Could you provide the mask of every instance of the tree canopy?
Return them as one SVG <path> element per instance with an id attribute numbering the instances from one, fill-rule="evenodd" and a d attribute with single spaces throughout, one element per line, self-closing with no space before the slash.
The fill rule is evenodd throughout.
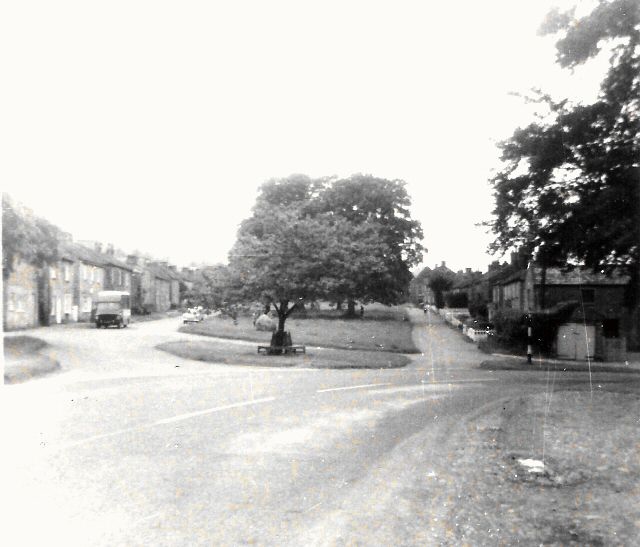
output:
<path id="1" fill-rule="evenodd" d="M 557 35 L 557 61 L 562 67 L 572 68 L 595 56 L 606 44 L 610 49 L 610 66 L 601 86 L 597 101 L 592 104 L 573 104 L 566 100 L 557 101 L 539 92 L 535 100 L 547 106 L 550 114 L 524 128 L 517 129 L 512 136 L 501 144 L 503 167 L 492 180 L 496 198 L 493 220 L 488 223 L 497 235 L 491 249 L 502 252 L 514 247 L 522 247 L 549 265 L 583 264 L 596 270 L 609 270 L 623 266 L 637 282 L 640 256 L 640 4 L 635 0 L 600 1 L 590 14 L 576 20 L 573 13 L 550 12 L 541 28 L 541 33 Z"/>
<path id="2" fill-rule="evenodd" d="M 230 266 L 245 299 L 258 299 L 273 304 L 280 317 L 280 331 L 296 303 L 323 298 L 395 303 L 403 295 L 410 278 L 409 266 L 419 258 L 421 248 L 417 239 L 421 234 L 419 223 L 411 221 L 408 213 L 409 199 L 402 182 L 363 177 L 341 181 L 329 178 L 312 179 L 303 175 L 296 175 L 283 179 L 272 179 L 262 186 L 251 216 L 242 222 L 236 242 L 230 254 Z M 386 194 L 372 200 L 376 186 L 385 189 Z M 371 181 L 371 193 L 365 196 L 362 183 L 367 180 Z"/>
<path id="3" fill-rule="evenodd" d="M 57 260 L 60 230 L 49 222 L 32 214 L 31 211 L 14 203 L 7 194 L 2 193 L 2 242 L 3 264 L 3 278 L 7 279 L 14 266 L 14 258 L 18 256 L 25 261 L 37 266 L 42 266 Z"/>

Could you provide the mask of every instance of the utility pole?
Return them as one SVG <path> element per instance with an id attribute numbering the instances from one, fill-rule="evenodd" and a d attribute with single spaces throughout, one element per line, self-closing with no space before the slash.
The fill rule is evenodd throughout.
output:
<path id="1" fill-rule="evenodd" d="M 531 315 L 529 312 L 527 315 L 527 320 L 528 324 L 527 329 L 527 363 L 532 365 L 532 322 Z"/>

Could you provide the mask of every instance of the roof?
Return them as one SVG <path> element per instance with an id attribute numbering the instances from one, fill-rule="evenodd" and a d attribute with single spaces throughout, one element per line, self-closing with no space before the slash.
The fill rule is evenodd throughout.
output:
<path id="1" fill-rule="evenodd" d="M 465 288 L 479 284 L 483 278 L 481 272 L 466 272 L 458 276 L 452 287 L 454 289 L 460 289 Z"/>
<path id="2" fill-rule="evenodd" d="M 105 257 L 102 253 L 98 253 L 91 249 L 83 245 L 71 242 L 63 242 L 60 246 L 60 258 L 74 261 L 76 260 L 96 266 L 103 266 L 106 264 Z"/>
<path id="3" fill-rule="evenodd" d="M 514 275 L 519 274 L 525 270 L 519 270 L 516 266 L 509 264 L 503 264 L 492 270 L 490 270 L 484 274 L 484 279 L 491 284 L 503 284 L 511 282 L 516 279 L 511 279 Z"/>
<path id="4" fill-rule="evenodd" d="M 547 268 L 546 272 L 545 285 L 612 285 L 623 286 L 628 284 L 629 280 L 629 276 L 617 272 L 607 275 L 592 270 L 587 268 L 575 268 L 564 273 L 561 268 Z M 534 284 L 542 284 L 542 268 L 538 266 L 533 268 Z"/>
<path id="5" fill-rule="evenodd" d="M 79 260 L 83 262 L 103 267 L 109 265 L 130 271 L 134 271 L 133 267 L 118 259 L 113 256 L 106 253 L 98 252 L 87 245 L 73 242 L 63 242 L 60 247 L 61 257 L 72 260 Z"/>
<path id="6" fill-rule="evenodd" d="M 145 268 L 154 276 L 160 279 L 170 281 L 173 279 L 169 272 L 168 268 L 166 268 L 158 264 L 148 263 Z"/>

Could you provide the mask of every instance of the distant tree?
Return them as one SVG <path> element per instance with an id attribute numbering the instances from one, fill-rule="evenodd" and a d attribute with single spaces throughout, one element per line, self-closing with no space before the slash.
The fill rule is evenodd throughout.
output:
<path id="1" fill-rule="evenodd" d="M 452 287 L 455 275 L 453 272 L 436 269 L 431 274 L 429 277 L 428 286 L 434 292 L 435 300 L 435 304 L 438 309 L 444 307 L 445 302 L 444 297 L 444 293 Z"/>
<path id="2" fill-rule="evenodd" d="M 493 220 L 489 223 L 496 235 L 492 250 L 503 251 L 521 245 L 546 265 L 583 264 L 596 270 L 610 271 L 615 268 L 624 268 L 631 277 L 627 305 L 637 309 L 640 284 L 640 77 L 640 3 L 636 0 L 600 1 L 589 15 L 576 20 L 573 13 L 550 12 L 541 29 L 542 34 L 558 34 L 557 61 L 562 67 L 572 68 L 595 56 L 606 43 L 612 46 L 609 71 L 602 82 L 597 101 L 590 105 L 572 104 L 565 100 L 557 101 L 539 92 L 535 99 L 546 106 L 550 115 L 522 129 L 516 130 L 511 138 L 501 144 L 504 168 L 492 179 L 496 201 Z"/>
<path id="3" fill-rule="evenodd" d="M 224 302 L 228 301 L 231 297 L 232 285 L 231 274 L 227 265 L 219 264 L 218 265 L 208 266 L 201 269 L 194 280 L 192 288 L 185 292 L 185 297 L 191 305 L 201 305 L 207 308 L 214 309 L 222 307 Z"/>
<path id="4" fill-rule="evenodd" d="M 397 200 L 395 211 L 383 213 L 382 201 L 378 213 L 359 218 L 341 212 L 337 206 L 338 192 L 330 200 L 326 197 L 336 183 L 331 179 L 312 179 L 300 174 L 288 178 L 270 180 L 262 186 L 251 216 L 241 223 L 236 243 L 230 255 L 230 268 L 239 294 L 246 299 L 258 299 L 273 306 L 279 317 L 277 333 L 283 333 L 286 320 L 297 305 L 316 299 L 378 301 L 391 304 L 399 299 L 408 281 L 406 274 L 410 275 L 406 261 L 415 259 L 411 246 L 405 249 L 396 232 L 390 228 L 394 215 L 404 215 L 402 208 L 409 198 Z M 419 226 L 413 232 L 416 237 L 419 233 Z"/>
<path id="5" fill-rule="evenodd" d="M 355 225 L 370 226 L 374 227 L 381 246 L 384 246 L 384 253 L 378 255 L 377 267 L 375 271 L 359 270 L 361 275 L 355 277 L 349 269 L 349 263 L 343 263 L 347 268 L 341 277 L 352 282 L 344 285 L 338 299 L 346 300 L 349 306 L 348 313 L 355 316 L 355 301 L 369 302 L 374 301 L 388 304 L 395 303 L 407 296 L 412 275 L 409 269 L 421 262 L 423 249 L 420 242 L 423 235 L 419 222 L 411 218 L 410 209 L 411 201 L 403 181 L 383 179 L 367 175 L 358 174 L 328 184 L 325 190 L 320 196 L 318 207 L 329 214 L 345 219 Z"/>
<path id="6" fill-rule="evenodd" d="M 47 221 L 32 214 L 29 210 L 14 203 L 8 195 L 2 193 L 2 242 L 3 264 L 3 279 L 7 279 L 14 266 L 14 259 L 17 255 L 23 260 L 39 267 L 56 261 L 58 257 L 58 244 L 61 233 L 59 229 Z"/>
<path id="7" fill-rule="evenodd" d="M 426 266 L 416 275 L 413 278 L 410 282 L 410 293 L 412 301 L 417 304 L 422 303 L 422 299 L 424 295 L 422 293 L 424 286 L 428 286 L 428 282 L 429 276 L 432 271 L 430 267 Z"/>

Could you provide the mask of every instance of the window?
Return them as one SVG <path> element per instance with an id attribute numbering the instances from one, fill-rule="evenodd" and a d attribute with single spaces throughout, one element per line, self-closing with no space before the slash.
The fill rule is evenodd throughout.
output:
<path id="1" fill-rule="evenodd" d="M 91 312 L 92 306 L 92 299 L 89 297 L 84 297 L 83 300 L 82 308 L 82 312 L 89 313 Z"/>
<path id="2" fill-rule="evenodd" d="M 89 279 L 89 266 L 83 264 L 82 266 L 83 278 L 85 281 Z"/>
<path id="3" fill-rule="evenodd" d="M 582 302 L 586 304 L 593 303 L 595 302 L 595 290 L 593 289 L 581 289 L 581 298 Z"/>
<path id="4" fill-rule="evenodd" d="M 129 286 L 130 282 L 130 275 L 128 272 L 124 272 L 124 281 L 123 281 L 125 286 Z"/>
<path id="5" fill-rule="evenodd" d="M 65 263 L 63 266 L 64 277 L 64 281 L 69 281 L 70 279 L 70 268 L 69 264 Z"/>
<path id="6" fill-rule="evenodd" d="M 8 311 L 14 311 L 15 309 L 15 294 L 11 293 L 9 296 L 8 307 Z"/>
<path id="7" fill-rule="evenodd" d="M 57 275 L 56 268 L 52 266 L 49 268 L 50 279 L 52 279 L 52 280 L 57 278 Z"/>
<path id="8" fill-rule="evenodd" d="M 23 295 L 16 295 L 16 311 L 19 312 L 24 313 L 25 309 L 25 296 Z"/>
<path id="9" fill-rule="evenodd" d="M 50 316 L 55 316 L 56 314 L 56 298 L 57 297 L 53 296 L 51 298 L 50 312 Z"/>

